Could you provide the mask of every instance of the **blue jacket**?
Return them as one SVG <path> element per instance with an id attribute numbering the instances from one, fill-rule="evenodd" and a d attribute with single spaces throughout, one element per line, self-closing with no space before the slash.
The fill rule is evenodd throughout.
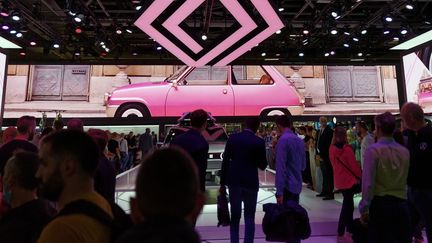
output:
<path id="1" fill-rule="evenodd" d="M 265 146 L 264 140 L 255 135 L 251 130 L 244 130 L 243 132 L 231 135 L 227 142 L 223 157 L 221 181 L 221 185 L 233 186 L 258 190 L 259 186 L 258 173 L 258 168 L 264 170 L 267 166 Z"/>

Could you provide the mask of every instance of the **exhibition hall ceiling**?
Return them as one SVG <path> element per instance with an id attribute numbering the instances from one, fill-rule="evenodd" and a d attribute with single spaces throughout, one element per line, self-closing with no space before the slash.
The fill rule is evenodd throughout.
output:
<path id="1" fill-rule="evenodd" d="M 396 63 L 399 59 L 399 52 L 388 50 L 408 39 L 432 29 L 432 1 L 428 0 L 289 0 L 269 0 L 285 26 L 235 60 L 235 64 L 302 64 L 345 63 L 349 62 L 376 63 Z M 123 64 L 182 64 L 179 59 L 133 24 L 154 1 L 146 0 L 2 0 L 0 10 L 1 36 L 24 48 L 22 49 L 8 49 L 9 63 L 81 63 L 96 64 L 100 63 Z M 161 25 L 183 5 L 193 4 L 200 5 L 183 19 L 178 26 L 205 49 L 210 49 L 220 43 L 242 27 L 242 21 L 223 4 L 228 1 L 214 0 L 155 0 L 169 2 L 170 6 L 155 19 L 154 25 Z M 258 27 L 266 25 L 263 15 L 249 0 L 229 0 L 239 3 L 255 22 Z M 179 48 L 192 48 L 186 44 Z"/>

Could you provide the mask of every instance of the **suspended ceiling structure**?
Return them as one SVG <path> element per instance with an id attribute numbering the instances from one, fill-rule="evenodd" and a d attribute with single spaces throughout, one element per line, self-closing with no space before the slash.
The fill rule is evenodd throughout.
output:
<path id="1" fill-rule="evenodd" d="M 386 1 L 382 0 L 268 0 L 283 21 L 285 27 L 235 60 L 232 64 L 308 64 L 369 63 L 373 64 L 388 63 L 398 63 L 401 53 L 389 49 L 409 39 L 432 29 L 432 2 L 428 0 L 411 1 L 407 0 Z M 0 31 L 2 37 L 24 48 L 5 50 L 9 57 L 9 63 L 16 64 L 24 63 L 41 64 L 76 63 L 95 64 L 182 64 L 182 62 L 133 24 L 153 1 L 146 0 L 4 0 L 1 3 L 0 21 L 2 27 Z M 239 23 L 219 0 L 206 0 L 181 23 L 182 28 L 205 47 L 215 45 L 239 27 Z M 238 0 L 245 6 L 251 6 L 249 12 L 257 12 L 247 0 Z M 187 0 L 175 0 L 172 2 L 184 2 Z"/>

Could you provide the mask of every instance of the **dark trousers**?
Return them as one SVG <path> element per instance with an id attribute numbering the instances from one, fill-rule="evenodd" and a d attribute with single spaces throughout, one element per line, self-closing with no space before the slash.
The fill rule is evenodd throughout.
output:
<path id="1" fill-rule="evenodd" d="M 341 190 L 343 197 L 343 201 L 338 224 L 338 234 L 339 236 L 343 236 L 346 229 L 348 232 L 352 232 L 353 217 L 354 207 L 354 203 L 353 198 L 355 193 L 353 188 L 349 188 L 351 189 L 345 189 Z"/>
<path id="2" fill-rule="evenodd" d="M 303 182 L 308 184 L 312 185 L 311 167 L 310 162 L 309 151 L 307 151 L 305 152 L 306 160 L 306 166 L 304 171 L 302 171 L 302 176 Z"/>
<path id="3" fill-rule="evenodd" d="M 323 181 L 322 190 L 322 194 L 326 195 L 327 196 L 333 196 L 333 191 L 334 187 L 333 180 L 333 169 L 329 159 L 327 158 L 322 158 L 324 159 L 320 162 L 320 166 L 322 173 Z"/>
<path id="4" fill-rule="evenodd" d="M 298 203 L 299 203 L 299 194 L 296 194 L 292 193 L 289 191 L 285 189 L 284 190 L 283 199 L 283 203 L 285 203 L 289 201 L 294 201 Z M 286 242 L 289 243 L 299 243 L 301 242 L 300 238 L 299 240 L 297 240 Z"/>
<path id="5" fill-rule="evenodd" d="M 408 198 L 410 202 L 413 206 L 415 211 L 412 215 L 416 215 L 419 217 L 413 217 L 413 223 L 418 225 L 420 221 L 424 222 L 426 229 L 426 233 L 428 242 L 432 242 L 432 190 L 428 189 L 423 189 L 409 188 L 408 193 Z"/>
<path id="6" fill-rule="evenodd" d="M 402 199 L 391 196 L 375 196 L 371 203 L 369 210 L 368 239 L 368 243 L 411 243 L 411 225 L 408 205 L 407 201 Z"/>
<path id="7" fill-rule="evenodd" d="M 254 239 L 255 229 L 255 216 L 257 200 L 258 191 L 256 189 L 252 189 L 237 187 L 229 186 L 229 197 L 231 208 L 231 216 L 230 233 L 230 237 L 231 243 L 239 243 L 239 227 L 242 209 L 242 201 L 244 205 L 245 236 L 244 241 L 246 243 L 253 243 Z"/>

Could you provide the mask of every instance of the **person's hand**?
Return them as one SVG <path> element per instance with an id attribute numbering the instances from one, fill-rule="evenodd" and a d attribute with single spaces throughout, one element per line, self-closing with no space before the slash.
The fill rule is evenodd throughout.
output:
<path id="1" fill-rule="evenodd" d="M 320 155 L 316 155 L 315 158 L 317 161 L 321 161 L 322 160 Z"/>
<path id="2" fill-rule="evenodd" d="M 363 213 L 362 215 L 361 213 L 360 222 L 364 225 L 368 224 L 369 220 L 369 214 L 367 213 Z"/>
<path id="3" fill-rule="evenodd" d="M 283 195 L 279 195 L 281 196 L 276 196 L 276 200 L 278 205 L 282 205 L 283 203 Z"/>

